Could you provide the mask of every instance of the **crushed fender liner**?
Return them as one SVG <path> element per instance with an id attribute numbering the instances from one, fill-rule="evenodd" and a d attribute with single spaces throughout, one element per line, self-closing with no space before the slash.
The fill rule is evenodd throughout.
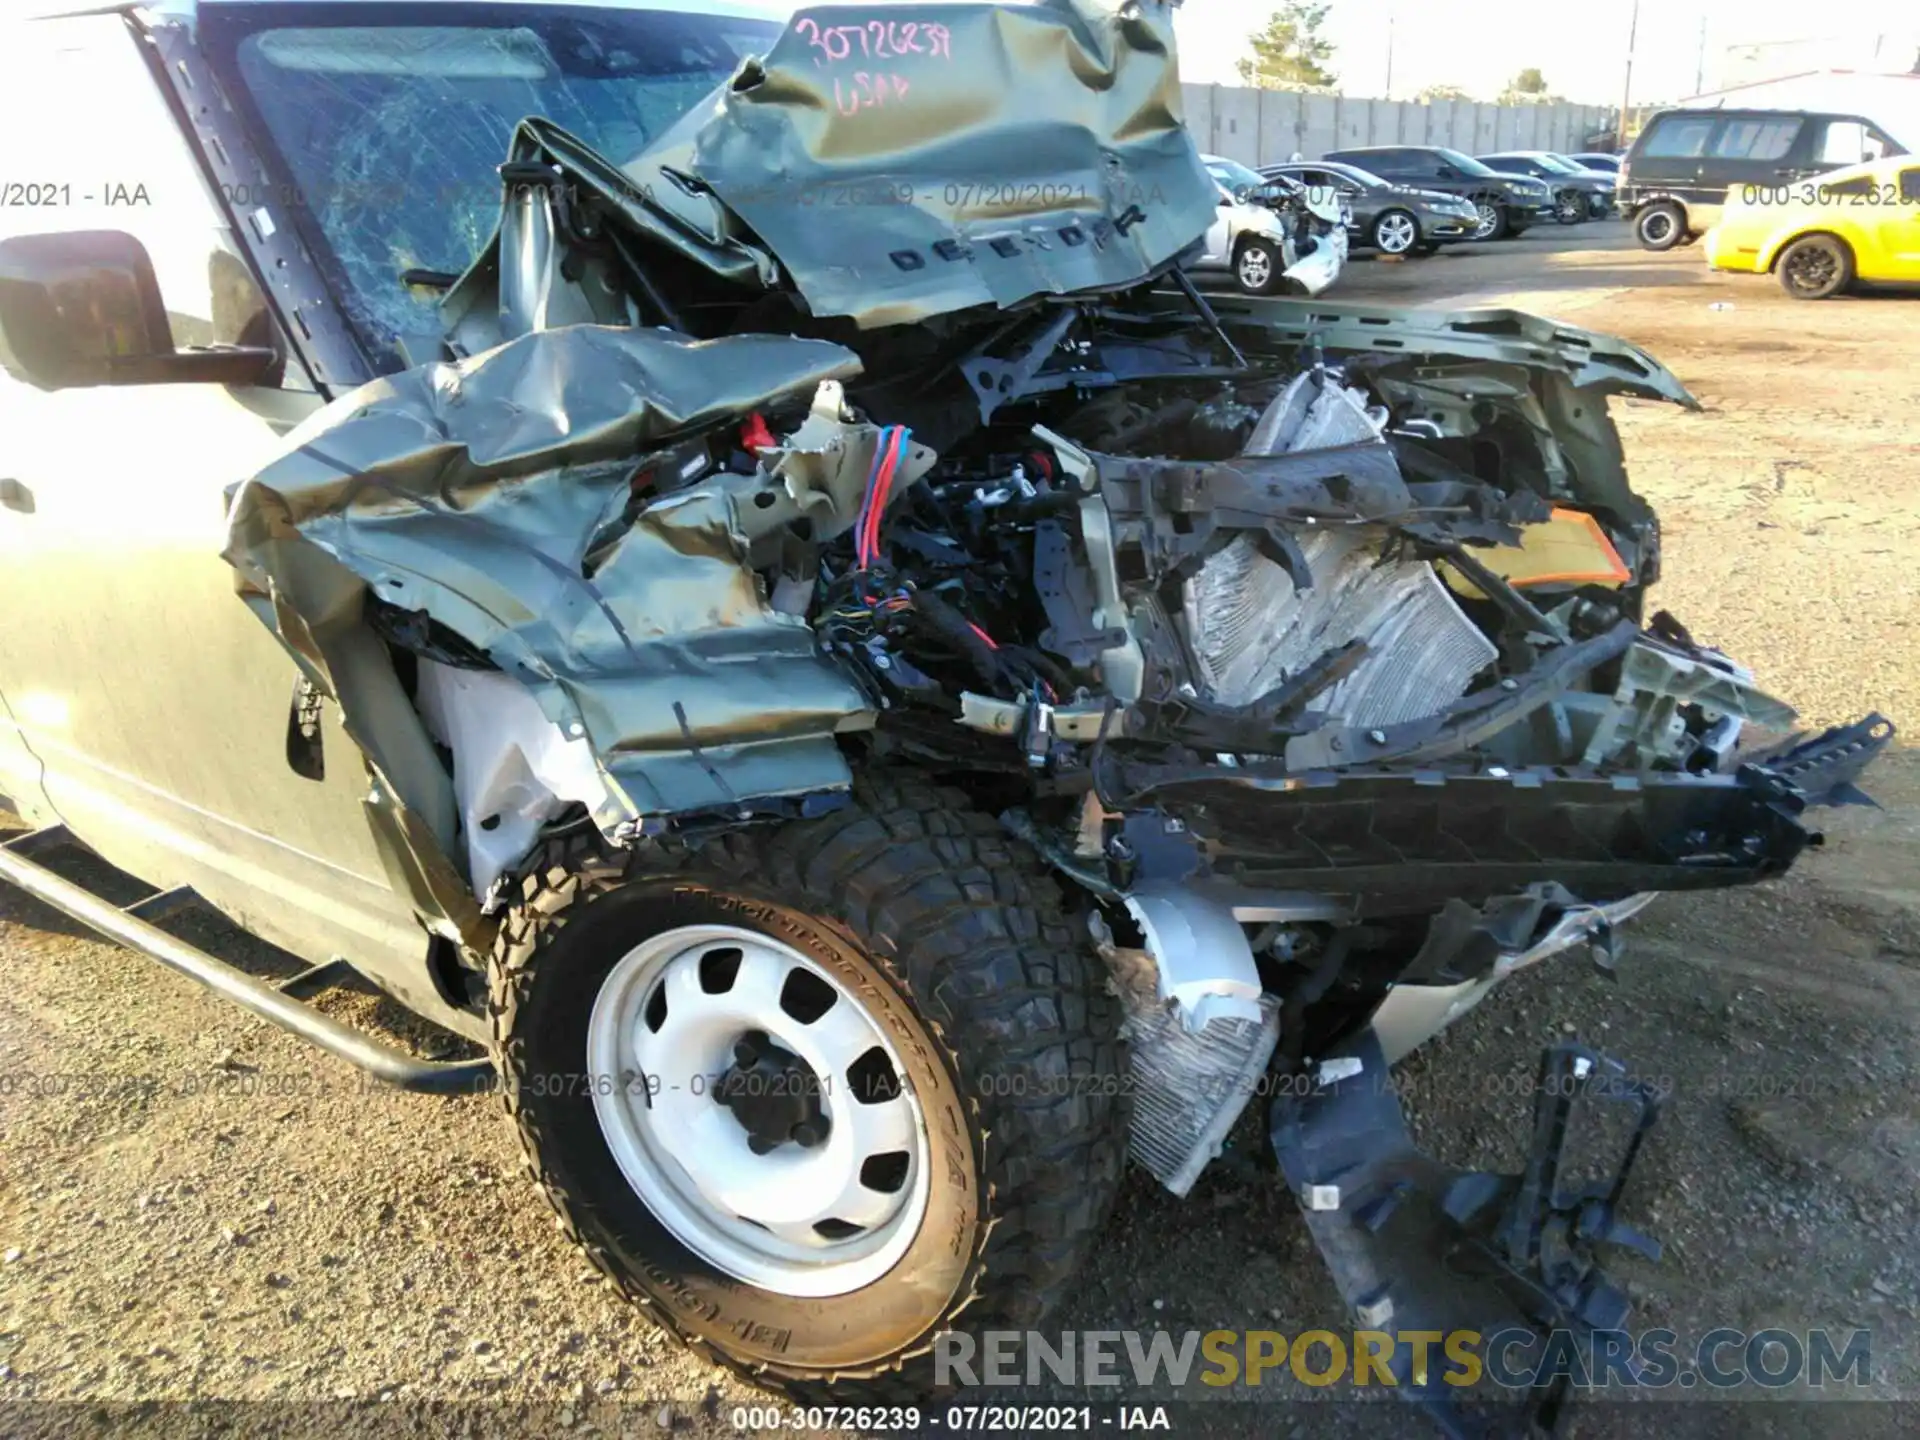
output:
<path id="1" fill-rule="evenodd" d="M 608 830 L 658 812 L 744 808 L 750 800 L 811 795 L 851 783 L 834 734 L 873 723 L 868 699 L 817 650 L 805 620 L 773 610 L 745 562 L 749 546 L 804 517 L 824 537 L 851 526 L 878 440 L 874 427 L 843 423 L 831 398 L 860 365 L 851 352 L 824 342 L 757 335 L 701 343 L 657 331 L 578 326 L 532 334 L 464 362 L 418 367 L 343 396 L 292 434 L 282 455 L 232 494 L 226 556 L 241 576 L 241 592 L 314 683 L 336 699 L 374 778 L 367 813 L 391 866 L 427 923 L 470 938 L 481 925 L 471 888 L 447 857 L 457 852 L 452 789 L 368 615 L 374 605 L 411 613 L 523 685 L 561 734 L 590 741 L 606 789 L 593 819 Z M 755 475 L 729 475 L 651 504 L 628 524 L 634 477 L 687 437 L 773 402 L 802 402 L 816 392 L 829 400 Z M 909 473 L 923 473 L 931 458 L 918 452 Z"/>

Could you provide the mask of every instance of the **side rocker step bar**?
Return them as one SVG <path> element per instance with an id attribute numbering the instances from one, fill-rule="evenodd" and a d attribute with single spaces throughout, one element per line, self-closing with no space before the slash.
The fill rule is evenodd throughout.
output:
<path id="1" fill-rule="evenodd" d="M 0 841 L 0 878 L 121 944 L 145 954 L 247 1010 L 361 1069 L 372 1078 L 405 1091 L 444 1094 L 474 1090 L 490 1080 L 493 1072 L 490 1060 L 432 1061 L 418 1059 L 330 1017 L 296 998 L 345 976 L 344 961 L 315 967 L 283 987 L 251 976 L 155 926 L 142 916 L 163 914 L 192 900 L 191 892 L 167 891 L 122 908 L 113 905 L 27 857 L 63 846 L 81 844 L 61 825 Z"/>

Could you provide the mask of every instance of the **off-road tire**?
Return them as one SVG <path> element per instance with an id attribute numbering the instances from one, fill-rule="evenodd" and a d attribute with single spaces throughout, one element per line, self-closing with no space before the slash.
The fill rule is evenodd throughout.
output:
<path id="1" fill-rule="evenodd" d="M 1058 1303 L 1104 1225 L 1122 1177 L 1128 1132 L 1118 1005 L 1084 936 L 1065 919 L 1057 886 L 1035 857 L 959 795 L 905 771 L 872 771 L 856 785 L 854 805 L 817 820 L 745 829 L 673 856 L 610 849 L 591 832 L 547 843 L 523 876 L 491 959 L 490 1011 L 503 1095 L 537 1183 L 590 1261 L 671 1338 L 756 1385 L 798 1399 L 903 1403 L 934 1391 L 933 1338 L 953 1327 L 1029 1329 Z M 618 958 L 647 933 L 718 910 L 729 924 L 776 934 L 784 943 L 872 976 L 870 1013 L 910 1021 L 919 1055 L 906 1063 L 931 1132 L 935 1196 L 911 1250 L 886 1276 L 848 1295 L 816 1301 L 762 1291 L 718 1272 L 676 1241 L 639 1200 L 612 1159 L 588 1096 L 555 1080 L 584 1069 L 584 1014 Z"/>

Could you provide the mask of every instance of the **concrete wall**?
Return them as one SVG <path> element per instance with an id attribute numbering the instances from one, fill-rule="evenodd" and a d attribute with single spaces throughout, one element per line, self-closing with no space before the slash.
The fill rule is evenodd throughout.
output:
<path id="1" fill-rule="evenodd" d="M 1588 133 L 1606 128 L 1611 114 L 1605 107 L 1562 105 L 1503 106 L 1471 102 L 1416 103 L 1216 85 L 1184 84 L 1183 88 L 1187 122 L 1201 150 L 1257 166 L 1284 162 L 1297 152 L 1312 160 L 1334 149 L 1387 144 L 1445 145 L 1472 154 L 1514 149 L 1582 150 Z"/>

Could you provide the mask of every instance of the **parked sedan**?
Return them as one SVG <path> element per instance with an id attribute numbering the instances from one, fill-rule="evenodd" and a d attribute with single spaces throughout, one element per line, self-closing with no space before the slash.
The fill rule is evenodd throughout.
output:
<path id="1" fill-rule="evenodd" d="M 1391 181 L 1460 196 L 1474 204 L 1480 221 L 1472 239 L 1496 240 L 1519 235 L 1528 227 L 1554 217 L 1553 193 L 1547 184 L 1529 177 L 1501 174 L 1459 151 L 1437 146 L 1381 146 L 1329 151 L 1323 161 L 1355 165 Z"/>
<path id="2" fill-rule="evenodd" d="M 1899 156 L 1838 170 L 1809 180 L 1732 186 L 1727 192 L 1719 223 L 1706 233 L 1706 261 L 1712 269 L 1777 275 L 1786 294 L 1799 299 L 1825 299 L 1844 292 L 1857 280 L 1904 284 L 1920 283 L 1920 162 L 1913 156 Z"/>
<path id="3" fill-rule="evenodd" d="M 1554 190 L 1554 217 L 1560 224 L 1574 224 L 1611 213 L 1618 181 L 1616 177 L 1585 169 L 1570 159 L 1553 152 L 1530 150 L 1498 153 L 1478 157 L 1483 164 L 1500 173 L 1526 175 L 1544 181 Z"/>
<path id="4" fill-rule="evenodd" d="M 1350 243 L 1370 246 L 1387 255 L 1430 254 L 1442 243 L 1470 240 L 1479 224 L 1479 212 L 1471 202 L 1456 195 L 1394 183 L 1358 166 L 1324 161 L 1291 163 L 1263 168 L 1263 176 L 1291 180 L 1312 189 L 1327 188 L 1341 196 L 1351 208 Z"/>
<path id="5" fill-rule="evenodd" d="M 1623 155 L 1588 151 L 1568 154 L 1564 157 L 1578 165 L 1595 172 L 1617 177 L 1624 159 Z"/>

